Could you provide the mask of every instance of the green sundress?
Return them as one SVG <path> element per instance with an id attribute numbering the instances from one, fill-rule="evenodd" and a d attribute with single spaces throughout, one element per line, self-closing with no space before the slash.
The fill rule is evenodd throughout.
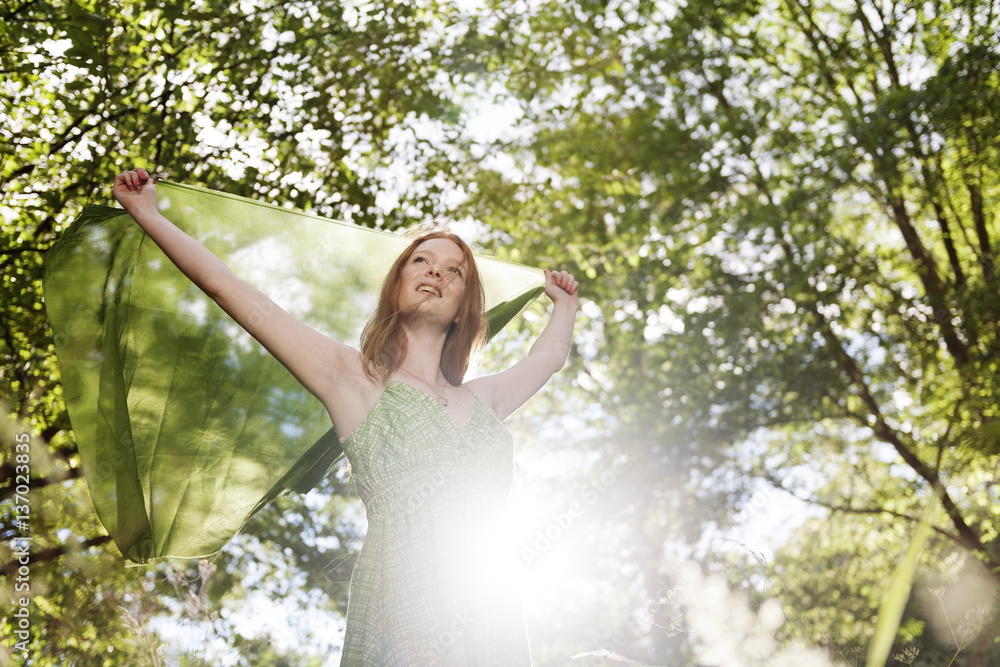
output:
<path id="1" fill-rule="evenodd" d="M 411 385 L 392 380 L 357 430 L 341 441 L 367 515 L 368 533 L 352 574 L 348 603 L 346 636 L 340 667 L 527 667 L 531 665 L 527 632 L 516 581 L 516 554 L 505 523 L 506 504 L 513 478 L 513 437 L 484 402 L 476 399 L 467 424 L 460 424 L 431 396 Z"/>
<path id="2" fill-rule="evenodd" d="M 139 564 L 166 557 L 213 558 L 270 500 L 290 491 L 304 493 L 316 486 L 343 452 L 324 405 L 304 389 L 287 369 L 233 322 L 219 306 L 181 273 L 123 209 L 89 205 L 45 255 L 44 295 L 68 411 L 87 484 L 97 515 L 126 559 Z M 159 208 L 166 217 L 221 258 L 227 266 L 310 327 L 354 347 L 374 309 L 385 272 L 411 239 L 204 189 L 161 181 L 157 185 Z M 476 255 L 484 285 L 491 337 L 543 291 L 544 277 L 541 271 Z"/>

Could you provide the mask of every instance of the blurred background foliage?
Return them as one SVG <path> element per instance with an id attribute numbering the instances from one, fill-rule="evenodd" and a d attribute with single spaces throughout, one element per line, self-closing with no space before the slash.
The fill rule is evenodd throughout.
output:
<path id="1" fill-rule="evenodd" d="M 528 613 L 535 664 L 574 664 L 706 664 L 704 639 L 680 619 L 673 558 L 693 557 L 730 580 L 764 619 L 773 597 L 784 611 L 776 641 L 822 647 L 830 659 L 859 665 L 873 634 L 878 604 L 925 507 L 938 508 L 889 662 L 919 665 L 988 665 L 1000 663 L 999 603 L 1000 299 L 996 275 L 1000 175 L 1000 5 L 995 1 L 903 3 L 827 0 L 379 2 L 174 2 L 5 0 L 0 8 L 0 398 L 6 406 L 0 481 L 3 539 L 13 536 L 14 434 L 32 436 L 33 632 L 32 665 L 323 665 L 335 660 L 352 560 L 364 534 L 356 498 L 340 469 L 309 495 L 281 497 L 212 562 L 170 562 L 128 569 L 94 517 L 65 409 L 40 287 L 45 251 L 86 203 L 108 203 L 114 174 L 133 165 L 179 180 L 390 230 L 437 216 L 473 225 L 480 248 L 506 259 L 573 270 L 585 297 L 572 362 L 546 392 L 510 422 L 519 442 L 517 497 L 540 508 L 517 531 L 528 546 L 573 502 L 584 509 L 553 543 L 527 559 L 537 594 Z M 499 369 L 523 353 L 542 316 L 541 303 L 493 345 L 482 370 Z M 740 527 L 779 505 L 803 506 L 802 518 L 770 535 Z M 309 626 L 269 616 L 256 629 L 245 621 L 270 600 L 293 606 L 317 622 Z M 10 637 L 11 551 L 4 545 L 4 634 Z"/>

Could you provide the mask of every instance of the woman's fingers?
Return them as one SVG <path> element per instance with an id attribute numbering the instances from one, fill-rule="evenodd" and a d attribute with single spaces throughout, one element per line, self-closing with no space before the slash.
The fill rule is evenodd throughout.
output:
<path id="1" fill-rule="evenodd" d="M 544 273 L 551 279 L 554 284 L 570 294 L 575 294 L 578 290 L 578 283 L 570 273 L 566 271 L 550 271 L 546 269 Z"/>
<path id="2" fill-rule="evenodd" d="M 147 171 L 141 168 L 131 170 L 120 173 L 116 178 L 116 182 L 120 183 L 130 190 L 137 190 L 151 180 Z"/>
<path id="3" fill-rule="evenodd" d="M 571 294 L 575 293 L 578 288 L 578 284 L 571 274 L 566 271 L 560 271 L 555 273 L 557 284 L 567 292 Z"/>
<path id="4" fill-rule="evenodd" d="M 131 170 L 124 171 L 116 175 L 112 189 L 112 194 L 117 201 L 132 212 L 132 208 L 156 204 L 156 193 L 153 180 L 146 170 L 141 168 L 136 168 Z M 152 187 L 146 188 L 147 183 Z"/>

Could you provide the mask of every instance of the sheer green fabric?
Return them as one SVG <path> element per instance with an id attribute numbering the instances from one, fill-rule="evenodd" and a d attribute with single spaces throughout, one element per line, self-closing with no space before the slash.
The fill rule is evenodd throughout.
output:
<path id="1" fill-rule="evenodd" d="M 179 271 L 128 215 L 116 207 L 88 206 L 46 256 L 44 291 L 70 417 L 90 491 L 98 516 L 126 558 L 140 564 L 159 557 L 201 557 L 216 553 L 265 504 L 287 490 L 305 492 L 317 484 L 343 452 L 325 409 L 284 368 Z M 356 345 L 363 326 L 372 313 L 385 272 L 410 239 L 199 188 L 161 182 L 157 186 L 160 209 L 171 220 L 218 255 L 236 273 L 304 322 L 336 339 Z M 492 336 L 542 292 L 543 275 L 537 270 L 484 257 L 476 258 L 485 284 Z"/>

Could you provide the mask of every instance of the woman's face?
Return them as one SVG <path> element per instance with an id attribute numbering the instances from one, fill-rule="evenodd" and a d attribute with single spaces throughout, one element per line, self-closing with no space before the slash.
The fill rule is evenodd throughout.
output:
<path id="1" fill-rule="evenodd" d="M 405 312 L 419 312 L 426 315 L 434 315 L 449 324 L 456 320 L 465 287 L 465 256 L 462 250 L 454 241 L 444 238 L 434 238 L 421 243 L 408 259 L 402 270 L 398 308 Z"/>

